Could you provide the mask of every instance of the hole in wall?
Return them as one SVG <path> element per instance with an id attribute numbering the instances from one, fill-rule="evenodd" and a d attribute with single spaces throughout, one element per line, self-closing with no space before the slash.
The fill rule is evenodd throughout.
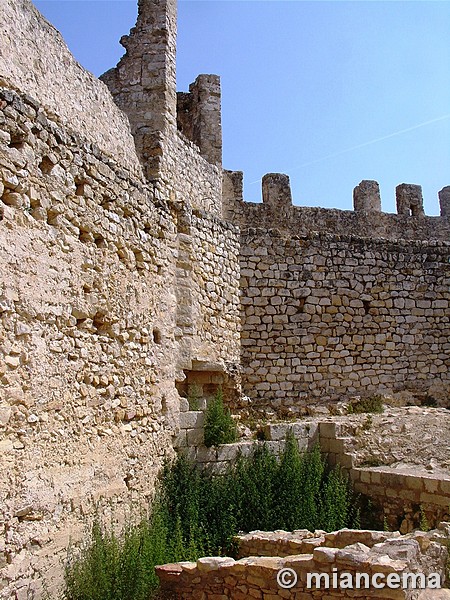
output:
<path id="1" fill-rule="evenodd" d="M 106 210 L 108 210 L 110 209 L 113 202 L 113 200 L 111 197 L 111 196 L 104 194 L 106 195 L 103 195 L 101 200 L 100 202 L 100 206 Z"/>
<path id="2" fill-rule="evenodd" d="M 370 301 L 366 300 L 363 300 L 363 306 L 365 314 L 369 314 L 371 306 L 370 305 Z"/>
<path id="3" fill-rule="evenodd" d="M 93 327 L 99 332 L 105 332 L 108 326 L 108 321 L 106 315 L 102 312 L 98 312 L 94 315 L 93 320 Z"/>
<path id="4" fill-rule="evenodd" d="M 76 188 L 75 195 L 78 196 L 84 196 L 85 188 L 85 184 L 83 183 L 78 183 L 76 184 Z"/>
<path id="5" fill-rule="evenodd" d="M 80 241 L 83 243 L 93 242 L 94 238 L 91 232 L 86 229 L 83 229 L 80 225 L 79 228 L 79 234 L 78 236 Z"/>
<path id="6" fill-rule="evenodd" d="M 162 342 L 161 334 L 160 330 L 155 328 L 154 330 L 153 328 L 153 340 L 155 344 L 160 345 Z"/>
<path id="7" fill-rule="evenodd" d="M 304 311 L 304 307 L 306 302 L 306 298 L 304 297 L 297 299 L 297 313 L 303 313 Z"/>
<path id="8" fill-rule="evenodd" d="M 52 168 L 53 170 L 54 165 L 53 161 L 48 157 L 46 156 L 45 155 L 39 165 L 39 168 L 43 174 L 51 174 Z"/>
<path id="9" fill-rule="evenodd" d="M 106 242 L 104 238 L 100 235 L 93 234 L 94 242 L 98 249 L 99 248 L 105 248 L 106 246 Z"/>
<path id="10" fill-rule="evenodd" d="M 233 380 L 224 372 L 212 370 L 184 370 L 185 380 L 176 382 L 176 387 L 180 396 L 190 399 L 198 400 L 202 399 L 207 402 L 215 396 L 219 388 L 222 388 L 223 397 L 225 402 L 233 402 L 236 395 L 236 389 Z M 195 394 L 195 398 L 191 397 Z"/>
<path id="11" fill-rule="evenodd" d="M 14 148 L 20 150 L 24 148 L 25 142 L 27 138 L 26 134 L 23 132 L 18 131 L 16 132 L 11 133 L 11 136 L 10 143 L 8 144 L 10 148 Z"/>

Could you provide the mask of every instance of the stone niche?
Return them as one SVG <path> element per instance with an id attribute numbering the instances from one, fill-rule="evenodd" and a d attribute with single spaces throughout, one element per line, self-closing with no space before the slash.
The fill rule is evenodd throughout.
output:
<path id="1" fill-rule="evenodd" d="M 226 372 L 221 365 L 197 361 L 193 361 L 192 365 L 192 369 L 184 369 L 185 380 L 177 382 L 176 386 L 180 396 L 187 399 L 200 409 L 204 409 L 209 401 L 214 397 L 220 388 L 222 391 L 225 404 L 231 402 L 235 399 L 237 392 L 236 379 L 231 374 Z"/>

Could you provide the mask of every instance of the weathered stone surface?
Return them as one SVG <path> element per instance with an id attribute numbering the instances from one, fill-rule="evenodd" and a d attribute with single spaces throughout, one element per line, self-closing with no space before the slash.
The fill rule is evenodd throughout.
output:
<path id="1" fill-rule="evenodd" d="M 366 574 L 370 583 L 373 574 L 381 574 L 385 582 L 392 581 L 400 587 L 404 573 L 422 573 L 426 584 L 428 574 L 437 573 L 443 580 L 447 556 L 446 546 L 440 545 L 441 551 L 431 548 L 433 533 L 417 533 L 421 537 L 426 537 L 430 543 L 416 552 L 408 552 L 405 548 L 419 548 L 417 540 L 402 538 L 378 544 L 371 548 L 351 539 L 351 531 L 347 530 L 349 544 L 343 549 L 316 547 L 313 554 L 307 554 L 302 551 L 281 558 L 278 551 L 289 538 L 294 538 L 296 534 L 285 532 L 256 532 L 239 538 L 241 545 L 250 541 L 250 535 L 254 545 L 251 549 L 252 555 L 236 561 L 225 558 L 204 558 L 194 563 L 182 563 L 156 568 L 163 591 L 174 592 L 179 600 L 201 597 L 205 600 L 215 600 L 220 597 L 241 600 L 251 597 L 273 600 L 280 597 L 291 598 L 292 594 L 305 600 L 319 598 L 379 598 L 412 600 L 418 597 L 415 589 L 398 589 L 385 585 L 383 589 L 365 588 L 364 581 L 360 587 L 339 585 L 326 590 L 323 586 L 318 589 L 314 585 L 307 587 L 308 574 L 337 572 L 339 582 L 340 573 L 350 573 L 356 582 L 357 574 Z M 298 581 L 292 589 L 283 589 L 276 582 L 277 573 L 283 568 L 294 569 Z M 442 600 L 447 597 L 445 590 L 425 590 L 420 592 L 420 598 Z M 381 532 L 368 532 L 364 534 L 375 539 Z M 391 557 L 394 547 L 396 551 L 395 558 Z M 271 547 L 272 555 L 266 554 Z"/>
<path id="2" fill-rule="evenodd" d="M 221 172 L 220 80 L 216 75 L 201 75 L 177 101 L 175 81 L 176 0 L 140 1 L 137 25 L 122 41 L 127 53 L 103 78 L 112 93 L 73 59 L 58 33 L 27 0 L 5 0 L 2 4 L 0 71 L 0 491 L 3 501 L 0 564 L 5 567 L 0 593 L 7 599 L 41 596 L 40 572 L 49 576 L 51 594 L 61 571 L 57 565 L 70 539 L 80 539 L 95 504 L 116 507 L 119 521 L 135 497 L 150 498 L 155 474 L 175 443 L 200 462 L 214 462 L 218 473 L 240 452 L 250 453 L 250 441 L 207 452 L 203 447 L 202 412 L 188 410 L 199 386 L 198 408 L 202 410 L 221 386 L 227 403 L 243 411 L 299 415 L 315 408 L 316 417 L 329 412 L 325 404 L 345 396 L 391 392 L 403 402 L 424 400 L 446 406 L 448 389 L 449 232 L 447 187 L 440 192 L 442 217 L 424 217 L 418 186 L 402 186 L 398 191 L 399 215 L 381 214 L 376 182 L 361 182 L 355 200 L 355 212 L 293 207 L 288 176 L 268 173 L 263 182 L 263 204 L 243 203 L 241 172 Z M 428 519 L 443 513 L 450 490 L 446 476 L 415 477 L 386 470 L 352 468 L 365 454 L 353 438 L 365 439 L 369 424 L 359 421 L 349 435 L 325 424 L 320 430 L 331 459 L 350 470 L 358 486 L 384 498 L 389 511 L 405 503 L 402 531 L 409 531 L 416 517 L 409 504 L 420 502 Z M 394 423 L 387 423 L 385 456 L 398 464 L 409 451 L 434 475 L 448 467 L 448 448 L 430 458 L 428 433 L 410 431 L 404 422 L 405 452 L 393 450 L 399 434 Z M 284 595 L 274 585 L 272 559 L 253 565 L 250 559 L 217 568 L 250 568 L 238 598 Z M 313 551 L 328 542 L 324 532 L 280 534 L 280 552 L 305 568 L 313 566 Z M 302 449 L 316 442 L 319 426 L 316 420 L 291 425 Z M 283 448 L 283 426 L 268 428 L 269 447 L 279 453 Z M 260 568 L 270 570 L 272 578 L 262 593 Z M 422 536 L 417 542 L 422 553 L 433 547 Z M 353 542 L 372 546 L 375 539 L 355 536 Z M 182 565 L 179 578 L 202 567 Z M 236 580 L 230 575 L 225 590 L 235 589 Z M 345 533 L 334 537 L 337 547 L 344 543 Z M 424 446 L 415 454 L 414 435 Z M 263 552 L 271 552 L 270 535 Z M 247 395 L 241 395 L 241 378 Z"/>

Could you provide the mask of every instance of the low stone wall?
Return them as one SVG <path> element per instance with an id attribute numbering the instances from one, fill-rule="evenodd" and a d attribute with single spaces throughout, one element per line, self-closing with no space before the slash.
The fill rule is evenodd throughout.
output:
<path id="1" fill-rule="evenodd" d="M 331 464 L 339 464 L 347 471 L 356 491 L 370 497 L 378 507 L 390 528 L 399 528 L 402 533 L 410 532 L 419 525 L 421 519 L 433 526 L 450 517 L 450 473 L 439 470 L 435 473 L 426 472 L 426 467 L 417 465 L 389 466 L 389 465 L 366 467 L 355 466 L 357 455 L 348 450 L 354 440 L 350 437 L 340 437 L 343 422 L 322 422 L 319 426 L 320 445 L 323 452 L 327 454 Z M 397 446 L 397 457 L 402 456 L 402 448 Z M 388 438 L 384 444 L 389 445 Z"/>
<path id="2" fill-rule="evenodd" d="M 442 525 L 440 530 L 427 533 L 417 532 L 408 536 L 378 532 L 345 530 L 328 534 L 321 532 L 295 532 L 291 534 L 284 532 L 256 532 L 239 538 L 241 556 L 245 550 L 253 554 L 235 561 L 231 558 L 208 557 L 199 559 L 196 563 L 188 562 L 156 567 L 163 594 L 171 594 L 175 599 L 227 600 L 246 600 L 250 598 L 265 600 L 275 600 L 281 597 L 305 600 L 317 598 L 370 598 L 417 599 L 420 591 L 415 589 L 364 588 L 365 583 L 358 589 L 345 589 L 344 585 L 339 586 L 340 578 L 345 572 L 356 581 L 356 573 L 367 574 L 370 579 L 376 574 L 381 574 L 379 581 L 386 581 L 391 573 L 391 580 L 400 583 L 403 573 L 423 574 L 425 583 L 432 573 L 439 573 L 442 585 L 445 580 L 445 568 L 448 555 L 447 544 L 449 532 L 448 525 Z M 290 568 L 297 574 L 297 582 L 291 589 L 282 589 L 276 580 L 279 570 Z M 308 585 L 308 575 L 312 573 L 325 573 L 330 575 L 330 587 L 325 589 L 325 580 L 317 590 L 314 578 Z M 298 545 L 290 547 L 296 554 L 285 555 L 287 538 L 293 544 L 295 540 Z M 335 574 L 337 584 L 333 585 L 333 574 Z M 266 556 L 267 551 L 272 552 L 272 556 Z M 274 554 L 284 554 L 284 558 Z"/>
<path id="3" fill-rule="evenodd" d="M 264 444 L 267 448 L 277 456 L 281 454 L 284 448 L 287 432 L 292 430 L 302 451 L 311 448 L 318 439 L 318 422 L 312 419 L 304 422 L 271 424 L 266 425 L 262 431 L 263 440 L 244 440 L 230 444 L 225 444 L 210 448 L 204 447 L 204 425 L 205 415 L 204 410 L 194 411 L 185 410 L 189 407 L 187 400 L 182 400 L 180 416 L 180 431 L 175 440 L 174 446 L 184 452 L 186 456 L 202 467 L 212 468 L 214 472 L 221 473 L 240 456 L 249 456 L 256 446 Z M 202 406 L 206 406 L 206 402 L 201 400 Z"/>

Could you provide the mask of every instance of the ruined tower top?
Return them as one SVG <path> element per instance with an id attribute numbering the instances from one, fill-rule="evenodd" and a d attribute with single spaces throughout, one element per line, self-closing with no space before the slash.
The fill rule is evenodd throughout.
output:
<path id="1" fill-rule="evenodd" d="M 177 10 L 176 0 L 138 0 L 138 16 L 136 24 L 129 34 L 121 38 L 121 43 L 127 51 L 116 67 L 105 73 L 101 78 L 107 85 L 120 108 L 128 115 L 132 131 L 136 141 L 136 146 L 149 176 L 156 176 L 159 171 L 163 141 L 176 126 L 176 56 Z"/>

